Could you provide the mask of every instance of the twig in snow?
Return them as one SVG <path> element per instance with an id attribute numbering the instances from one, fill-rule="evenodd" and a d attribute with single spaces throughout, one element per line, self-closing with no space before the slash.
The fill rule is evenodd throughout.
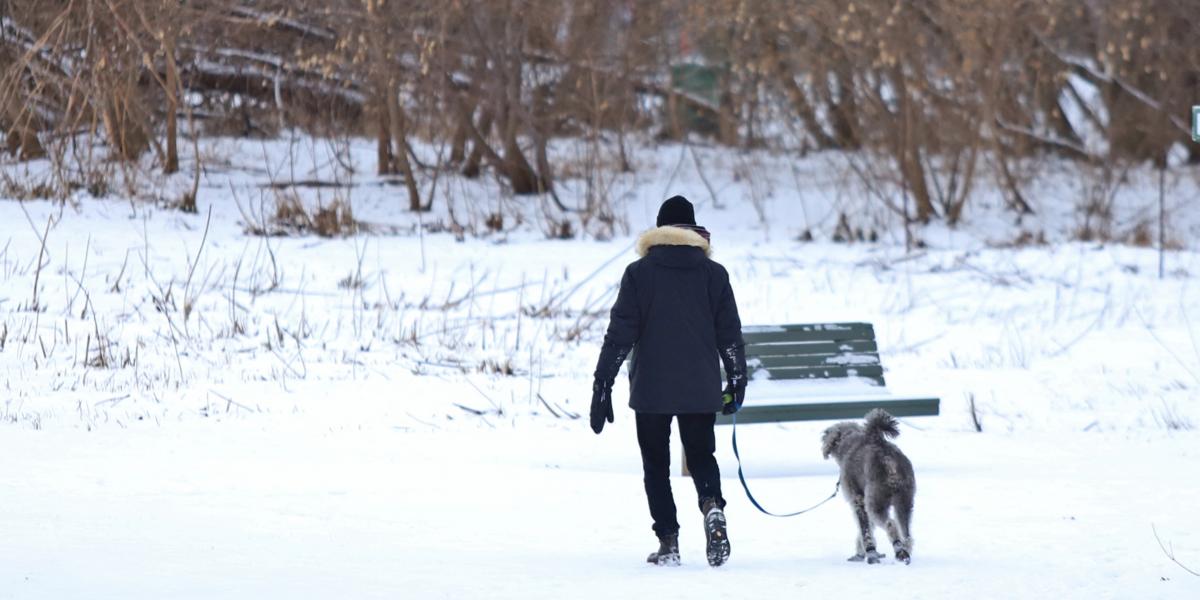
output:
<path id="1" fill-rule="evenodd" d="M 570 419 L 575 420 L 580 418 L 580 414 L 572 412 L 564 408 L 560 404 L 558 407 L 558 411 L 551 407 L 549 402 L 539 393 L 537 397 L 548 410 L 557 418 L 561 418 L 564 416 Z M 560 417 L 559 410 L 562 413 Z"/>
<path id="2" fill-rule="evenodd" d="M 125 394 L 123 395 L 98 401 L 93 404 L 97 407 L 100 405 L 108 402 L 112 402 L 114 406 L 121 401 L 130 397 L 130 394 Z"/>
<path id="3" fill-rule="evenodd" d="M 231 406 L 236 406 L 248 412 L 258 412 L 242 404 L 237 402 L 222 394 L 213 390 L 209 390 L 210 393 L 227 402 L 226 412 L 228 413 Z"/>
<path id="4" fill-rule="evenodd" d="M 890 352 L 893 354 L 900 354 L 912 352 L 921 347 L 944 337 L 949 332 L 945 331 L 943 332 L 928 338 L 909 344 L 901 346 L 893 347 Z"/>
<path id="5" fill-rule="evenodd" d="M 409 412 L 404 413 L 410 418 L 417 422 L 427 426 L 436 429 L 441 429 L 439 426 L 433 423 L 425 421 L 415 416 Z"/>
<path id="6" fill-rule="evenodd" d="M 189 267 L 187 278 L 184 287 L 184 302 L 183 311 L 185 334 L 187 329 L 187 322 L 195 302 L 196 297 L 199 293 L 194 293 L 189 289 L 197 266 L 205 245 L 211 224 L 212 208 L 211 203 L 208 208 L 208 213 L 205 227 L 200 244 L 194 259 Z"/>
<path id="7" fill-rule="evenodd" d="M 90 248 L 91 236 L 89 233 L 85 248 L 85 254 L 82 267 L 79 278 L 77 280 L 77 288 L 74 295 L 67 299 L 67 307 L 66 312 L 70 312 L 82 289 L 82 281 L 86 276 L 86 271 L 90 254 Z M 68 286 L 64 286 L 64 293 L 66 293 Z M 66 268 L 63 275 L 67 274 Z"/>
<path id="8" fill-rule="evenodd" d="M 144 219 L 143 221 L 145 245 L 145 251 L 139 255 L 143 265 L 146 278 L 158 291 L 158 297 L 151 291 L 151 298 L 159 312 L 166 319 L 179 373 L 181 382 L 185 379 L 179 348 L 178 337 L 184 333 L 178 329 L 172 318 L 170 309 L 174 307 L 171 295 L 171 282 L 165 290 L 153 276 L 149 266 L 149 253 L 150 249 L 149 238 Z"/>
<path id="9" fill-rule="evenodd" d="M 562 418 L 560 414 L 549 404 L 541 394 L 536 395 L 537 398 L 555 418 Z"/>
<path id="10" fill-rule="evenodd" d="M 120 282 L 125 272 L 128 262 L 129 255 L 131 250 L 127 249 L 121 268 L 116 276 L 112 285 L 109 290 L 112 293 L 120 293 Z"/>
<path id="11" fill-rule="evenodd" d="M 85 301 L 85 313 L 90 313 L 93 321 L 95 336 L 97 343 L 97 355 L 94 361 L 88 357 L 88 352 L 90 348 L 90 334 L 88 340 L 85 346 L 85 365 L 101 368 L 109 368 L 111 364 L 108 351 L 109 341 L 107 337 L 102 333 L 99 325 L 97 312 L 93 303 L 87 290 L 83 285 L 81 278 L 75 278 L 72 273 L 71 276 L 76 282 L 84 295 Z"/>
<path id="12" fill-rule="evenodd" d="M 974 393 L 968 393 L 968 398 L 971 418 L 976 432 L 981 432 L 983 431 L 976 404 Z"/>
<path id="13" fill-rule="evenodd" d="M 47 220 L 44 234 L 39 236 L 40 242 L 40 246 L 39 253 L 36 265 L 31 304 L 31 309 L 40 316 L 40 311 L 38 299 L 38 293 L 40 277 L 43 267 L 43 259 L 45 254 L 46 242 L 52 221 L 52 217 Z M 35 322 L 35 329 L 38 327 Z M 35 228 L 35 234 L 37 233 Z"/>
<path id="14" fill-rule="evenodd" d="M 467 412 L 478 416 L 486 424 L 495 430 L 495 425 L 490 422 L 486 417 L 487 412 L 472 408 L 456 403 L 451 403 L 455 406 Z"/>
<path id="15" fill-rule="evenodd" d="M 1106 298 L 1105 305 L 1098 314 L 1096 319 L 1074 338 L 1065 344 L 1060 344 L 1058 350 L 1046 354 L 1047 357 L 1056 357 L 1064 353 L 1088 335 L 1097 325 L 1101 323 L 1107 314 L 1111 304 L 1111 284 L 1106 292 Z M 1058 344 L 1056 340 L 1054 343 Z"/>
<path id="16" fill-rule="evenodd" d="M 1200 343 L 1191 324 L 1188 312 L 1181 296 L 1180 311 L 1185 325 L 1187 329 L 1194 353 L 1199 363 L 1200 361 Z"/>
<path id="17" fill-rule="evenodd" d="M 1154 340 L 1161 347 L 1173 358 L 1178 362 L 1181 367 L 1193 378 L 1200 383 L 1200 375 L 1189 366 L 1156 335 L 1142 314 L 1138 307 L 1134 305 L 1134 311 L 1146 330 Z"/>
<path id="18" fill-rule="evenodd" d="M 492 406 L 497 416 L 503 416 L 504 413 L 502 408 L 489 396 L 481 389 L 477 386 L 468 378 L 464 380 L 485 398 Z"/>
<path id="19" fill-rule="evenodd" d="M 1157 533 L 1155 525 L 1152 522 L 1152 530 L 1158 544 L 1165 555 L 1173 562 L 1190 574 L 1194 576 L 1200 577 L 1200 572 L 1194 571 L 1176 558 L 1174 554 L 1173 547 L 1169 542 L 1165 545 Z"/>
<path id="20" fill-rule="evenodd" d="M 898 258 L 891 258 L 874 256 L 870 258 L 855 263 L 855 266 L 868 267 L 873 267 L 882 270 L 889 270 L 894 266 L 898 264 L 925 258 L 928 254 L 924 251 L 907 254 Z M 799 264 L 797 260 L 789 259 L 794 263 Z"/>
<path id="21" fill-rule="evenodd" d="M 481 416 L 486 415 L 488 411 L 481 410 L 470 407 L 457 403 L 451 403 L 455 406 L 467 412 L 477 416 Z"/>

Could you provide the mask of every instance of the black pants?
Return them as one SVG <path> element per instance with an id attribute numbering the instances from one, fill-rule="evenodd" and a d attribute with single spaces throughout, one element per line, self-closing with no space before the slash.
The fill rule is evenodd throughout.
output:
<path id="1" fill-rule="evenodd" d="M 715 458 L 715 413 L 675 415 L 636 413 L 637 434 L 643 464 L 645 489 L 656 535 L 661 536 L 678 533 L 679 527 L 676 510 L 670 483 L 670 434 L 672 418 L 677 419 L 685 455 L 701 508 L 706 500 L 715 500 L 720 507 L 724 509 L 725 502 L 721 494 L 719 468 Z"/>

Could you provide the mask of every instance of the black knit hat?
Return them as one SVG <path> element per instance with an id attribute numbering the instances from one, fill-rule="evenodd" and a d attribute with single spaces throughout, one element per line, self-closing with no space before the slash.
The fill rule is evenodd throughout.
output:
<path id="1" fill-rule="evenodd" d="M 677 195 L 668 199 L 662 204 L 658 213 L 656 225 L 660 227 L 670 225 L 696 225 L 693 206 L 684 196 Z"/>

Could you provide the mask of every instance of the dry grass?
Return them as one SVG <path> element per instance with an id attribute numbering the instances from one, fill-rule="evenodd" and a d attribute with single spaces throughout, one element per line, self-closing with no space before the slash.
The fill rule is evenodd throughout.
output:
<path id="1" fill-rule="evenodd" d="M 246 233 L 257 236 L 275 237 L 301 235 L 312 233 L 325 238 L 346 237 L 367 229 L 365 225 L 354 218 L 352 207 L 348 202 L 338 198 L 311 211 L 294 191 L 288 190 L 276 190 L 274 197 L 274 212 L 267 214 L 264 209 L 257 216 L 243 212 Z"/>
<path id="2" fill-rule="evenodd" d="M 312 231 L 323 237 L 343 237 L 357 232 L 361 225 L 354 219 L 352 209 L 348 203 L 339 199 L 333 201 L 330 205 L 318 208 L 312 218 Z"/>
<path id="3" fill-rule="evenodd" d="M 21 201 L 26 201 L 46 199 L 55 200 L 64 198 L 61 190 L 52 182 L 46 179 L 38 179 L 27 181 L 18 181 L 14 179 L 7 173 L 3 173 L 0 182 L 0 197 Z"/>

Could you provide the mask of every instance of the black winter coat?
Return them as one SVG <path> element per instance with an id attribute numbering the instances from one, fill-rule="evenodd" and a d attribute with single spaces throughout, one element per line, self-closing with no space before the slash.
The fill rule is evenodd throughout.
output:
<path id="1" fill-rule="evenodd" d="M 728 274 L 723 266 L 708 258 L 709 244 L 699 233 L 682 228 L 668 226 L 649 230 L 638 239 L 637 250 L 642 257 L 626 268 L 611 315 L 605 341 L 605 348 L 633 349 L 629 370 L 631 383 L 630 406 L 637 412 L 663 414 L 714 413 L 722 409 L 722 385 L 718 350 L 743 344 L 740 319 Z M 615 376 L 625 352 L 608 353 L 617 356 L 616 364 L 606 365 L 603 350 L 601 361 L 597 368 L 597 378 Z"/>

